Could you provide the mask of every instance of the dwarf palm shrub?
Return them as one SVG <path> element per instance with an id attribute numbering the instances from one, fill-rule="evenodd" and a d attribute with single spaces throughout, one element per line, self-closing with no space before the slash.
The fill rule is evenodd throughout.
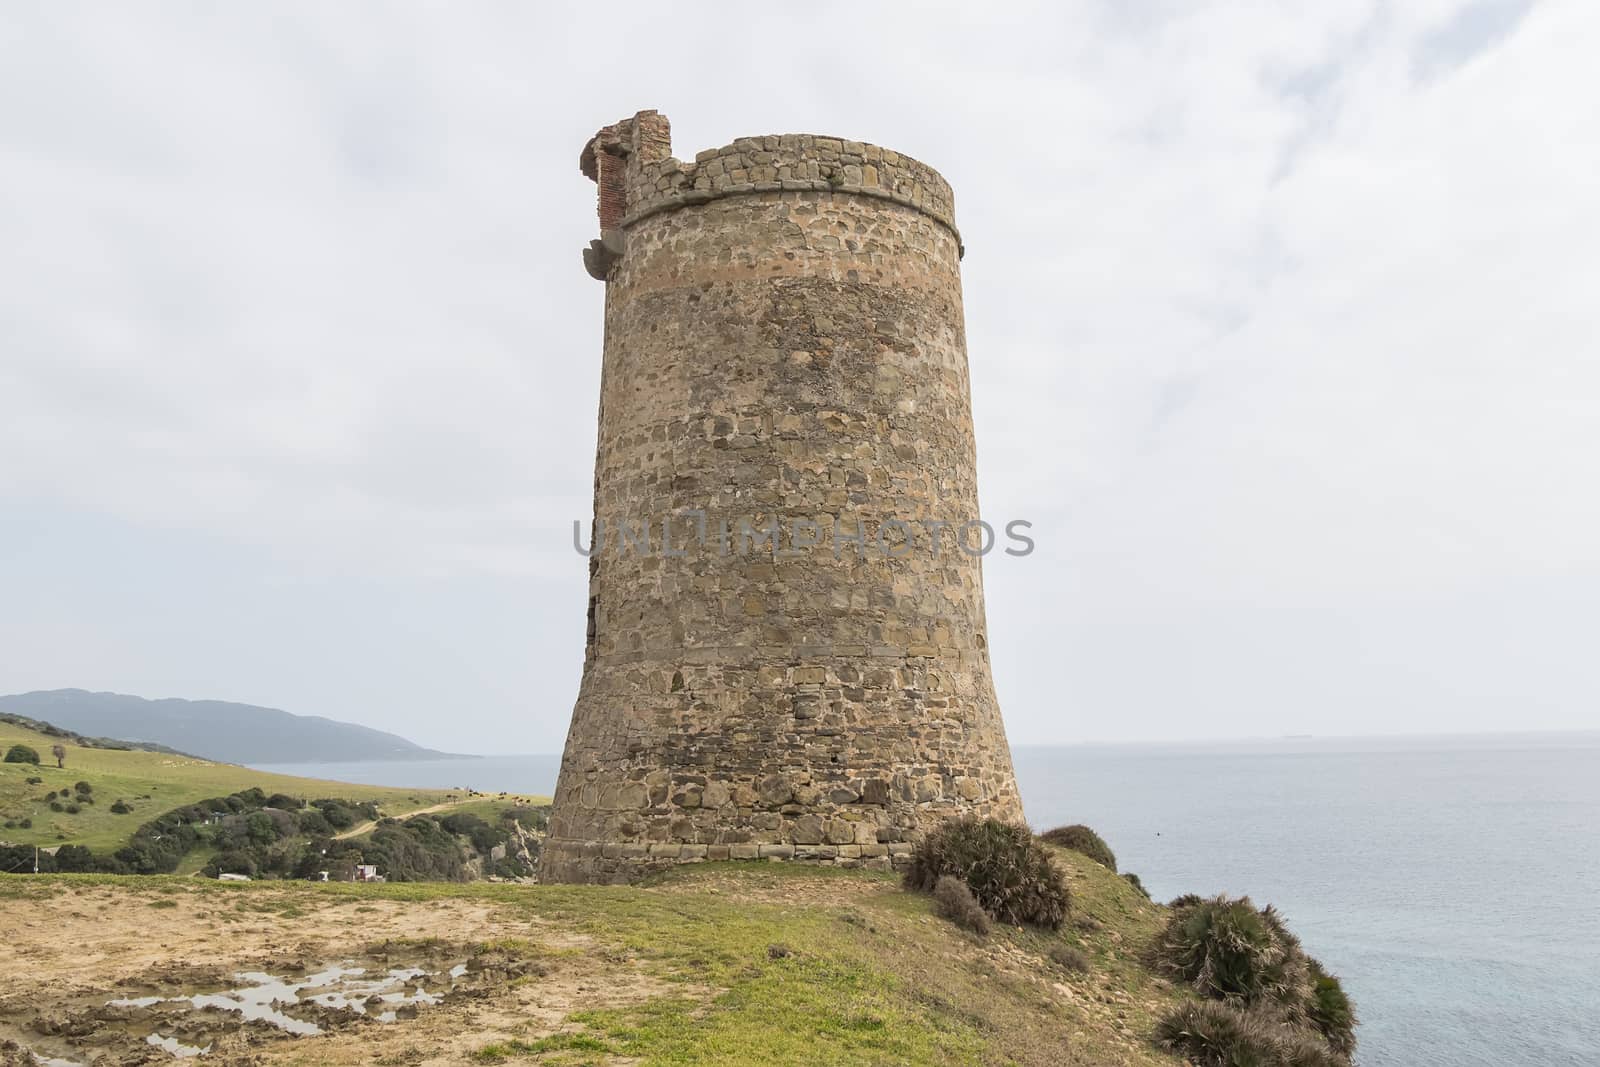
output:
<path id="1" fill-rule="evenodd" d="M 1272 1002 L 1293 1015 L 1303 1014 L 1309 1001 L 1310 979 L 1305 954 L 1274 908 L 1257 909 L 1248 898 L 1231 899 L 1222 895 L 1176 911 L 1153 947 L 1156 970 L 1187 984 L 1206 997 L 1239 1000 L 1249 1004 Z"/>
<path id="2" fill-rule="evenodd" d="M 1100 835 L 1086 825 L 1075 824 L 1054 828 L 1040 835 L 1041 840 L 1054 846 L 1076 851 L 1116 873 L 1117 867 L 1115 855 Z"/>
<path id="3" fill-rule="evenodd" d="M 1050 960 L 1068 972 L 1079 973 L 1089 971 L 1090 961 L 1083 951 L 1070 945 L 1058 945 L 1051 948 L 1048 954 Z"/>
<path id="4" fill-rule="evenodd" d="M 1348 1067 L 1348 1060 L 1306 1033 L 1284 1025 L 1268 1013 L 1223 1001 L 1186 1002 L 1160 1020 L 1156 1028 L 1156 1041 L 1198 1067 Z"/>
<path id="5" fill-rule="evenodd" d="M 904 879 L 908 889 L 931 892 L 941 876 L 949 875 L 965 882 L 982 908 L 997 920 L 1012 924 L 1059 928 L 1069 908 L 1069 893 L 1060 871 L 1054 865 L 1049 854 L 1024 826 L 970 817 L 950 821 L 925 836 L 914 851 Z"/>
<path id="6" fill-rule="evenodd" d="M 1309 971 L 1312 982 L 1308 1014 L 1310 1023 L 1323 1037 L 1334 1051 L 1346 1057 L 1353 1055 L 1356 1043 L 1354 1031 L 1357 1021 L 1353 1005 L 1336 976 L 1329 974 L 1317 960 L 1308 958 Z"/>
<path id="7" fill-rule="evenodd" d="M 950 875 L 942 875 L 936 881 L 933 892 L 936 912 L 956 925 L 982 937 L 988 935 L 990 928 L 990 919 L 965 882 Z"/>

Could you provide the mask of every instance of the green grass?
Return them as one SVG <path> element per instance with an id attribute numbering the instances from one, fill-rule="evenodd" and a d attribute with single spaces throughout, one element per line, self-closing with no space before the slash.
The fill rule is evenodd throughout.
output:
<path id="1" fill-rule="evenodd" d="M 493 797 L 485 798 L 481 797 L 456 804 L 449 809 L 450 813 L 465 813 L 475 815 L 492 824 L 497 823 L 503 810 L 520 805 L 544 805 L 550 803 L 549 798 L 531 794 L 521 795 L 508 794 L 506 798 Z"/>
<path id="2" fill-rule="evenodd" d="M 114 885 L 152 895 L 198 894 L 242 917 L 272 914 L 289 920 L 343 903 L 358 911 L 378 901 L 428 902 L 460 900 L 492 904 L 515 924 L 527 920 L 528 936 L 483 943 L 482 951 L 544 958 L 559 975 L 563 957 L 579 952 L 623 962 L 662 983 L 656 996 L 622 1007 L 589 1006 L 568 1015 L 551 1035 L 535 1030 L 483 1040 L 473 1059 L 485 1063 L 795 1064 L 926 1064 L 1177 1065 L 1149 1041 L 1156 1020 L 1185 997 L 1141 966 L 1139 956 L 1163 924 L 1166 912 L 1105 868 L 1075 853 L 1056 853 L 1073 889 L 1073 918 L 1058 932 L 997 926 L 981 943 L 933 914 L 929 896 L 902 891 L 892 875 L 780 864 L 701 864 L 679 868 L 642 887 L 554 886 L 495 883 L 225 883 L 173 877 L 0 876 L 0 900 L 24 897 L 57 900 L 81 887 Z M 1053 948 L 1081 951 L 1088 970 L 1075 972 L 1050 961 Z M 581 935 L 584 949 L 540 946 L 550 935 Z"/>
<path id="3" fill-rule="evenodd" d="M 264 773 L 239 766 L 162 753 L 83 748 L 68 743 L 64 768 L 58 769 L 49 753 L 57 739 L 7 723 L 0 723 L 0 752 L 19 742 L 40 752 L 41 765 L 0 763 L 0 823 L 31 818 L 32 828 L 0 828 L 0 841 L 30 845 L 80 844 L 102 852 L 120 847 L 140 824 L 168 810 L 254 786 L 270 794 L 280 792 L 309 799 L 331 797 L 375 801 L 386 814 L 397 815 L 443 802 L 448 791 L 368 786 Z M 43 796 L 52 791 L 71 790 L 77 781 L 87 781 L 93 788 L 94 805 L 82 805 L 76 815 L 51 811 Z M 132 813 L 116 815 L 109 809 L 120 798 L 133 808 Z M 27 784 L 29 776 L 42 778 L 41 784 Z"/>

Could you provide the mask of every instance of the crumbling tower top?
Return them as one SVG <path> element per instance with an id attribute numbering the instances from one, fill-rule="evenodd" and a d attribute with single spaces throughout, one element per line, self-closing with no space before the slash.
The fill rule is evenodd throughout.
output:
<path id="1" fill-rule="evenodd" d="M 582 173 L 597 183 L 600 236 L 583 254 L 589 274 L 603 281 L 624 251 L 623 230 L 653 214 L 724 197 L 767 192 L 830 192 L 874 197 L 912 207 L 932 217 L 961 241 L 954 219 L 953 191 L 938 171 L 906 155 L 876 145 L 820 135 L 790 134 L 739 138 L 731 144 L 697 153 L 692 163 L 672 158 L 670 122 L 655 110 L 646 110 L 600 129 L 583 148 L 579 162 Z"/>

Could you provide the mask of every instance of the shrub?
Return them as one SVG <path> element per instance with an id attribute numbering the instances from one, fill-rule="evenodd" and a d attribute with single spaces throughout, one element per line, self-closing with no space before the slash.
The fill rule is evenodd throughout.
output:
<path id="1" fill-rule="evenodd" d="M 1176 910 L 1191 907 L 1199 904 L 1203 902 L 1203 898 L 1196 894 L 1192 893 L 1186 893 L 1174 898 L 1168 905 L 1169 908 Z"/>
<path id="2" fill-rule="evenodd" d="M 278 829 L 274 820 L 266 813 L 258 810 L 246 815 L 244 823 L 245 833 L 250 843 L 256 845 L 269 845 L 278 839 Z"/>
<path id="3" fill-rule="evenodd" d="M 1197 1067 L 1345 1067 L 1348 1062 L 1313 1038 L 1282 1025 L 1268 1014 L 1225 1001 L 1187 1002 L 1165 1016 L 1156 1026 L 1156 1039 L 1163 1047 L 1178 1053 Z"/>
<path id="4" fill-rule="evenodd" d="M 31 817 L 24 817 L 18 821 L 19 828 L 26 829 L 31 829 L 33 825 Z"/>
<path id="5" fill-rule="evenodd" d="M 76 803 L 70 803 L 65 806 L 65 813 L 72 815 L 80 814 L 82 808 Z"/>
<path id="6" fill-rule="evenodd" d="M 1079 949 L 1069 945 L 1057 945 L 1050 950 L 1049 957 L 1053 962 L 1068 972 L 1078 973 L 1088 971 L 1090 967 L 1088 957 Z"/>
<path id="7" fill-rule="evenodd" d="M 86 847 L 77 845 L 63 845 L 56 852 L 56 870 L 62 872 L 77 872 L 82 873 L 93 872 L 98 869 L 97 861 L 91 850 Z"/>
<path id="8" fill-rule="evenodd" d="M 204 872 L 214 877 L 222 873 L 234 873 L 253 877 L 257 872 L 257 865 L 254 858 L 247 852 L 235 850 L 221 853 L 207 866 Z"/>
<path id="9" fill-rule="evenodd" d="M 64 809 L 64 805 L 59 801 L 55 800 L 51 800 L 48 805 L 50 810 L 54 812 L 62 812 Z"/>
<path id="10" fill-rule="evenodd" d="M 1205 996 L 1217 999 L 1237 999 L 1251 1005 L 1270 1001 L 1291 1016 L 1305 1012 L 1311 987 L 1305 956 L 1273 907 L 1258 910 L 1247 898 L 1231 899 L 1220 895 L 1174 913 L 1153 948 L 1156 970 L 1186 983 Z"/>
<path id="11" fill-rule="evenodd" d="M 315 809 L 310 808 L 295 813 L 296 822 L 300 831 L 305 834 L 320 837 L 332 836 L 333 828 L 323 813 Z"/>
<path id="12" fill-rule="evenodd" d="M 37 765 L 41 762 L 37 751 L 23 744 L 14 744 L 6 753 L 2 762 L 11 763 L 23 763 Z"/>
<path id="13" fill-rule="evenodd" d="M 320 799 L 311 801 L 312 806 L 319 810 L 331 826 L 340 830 L 352 828 L 360 819 L 361 814 L 350 806 L 336 799 Z"/>
<path id="14" fill-rule="evenodd" d="M 1327 972 L 1316 959 L 1307 959 L 1312 983 L 1309 1022 L 1323 1037 L 1334 1051 L 1346 1057 L 1352 1056 L 1356 1046 L 1355 1029 L 1357 1022 L 1354 1006 L 1343 989 L 1340 980 Z"/>
<path id="15" fill-rule="evenodd" d="M 1137 874 L 1132 872 L 1126 872 L 1121 876 L 1127 881 L 1141 894 L 1148 900 L 1152 897 L 1149 892 L 1143 885 L 1141 880 Z"/>
<path id="16" fill-rule="evenodd" d="M 992 917 L 1007 923 L 1059 928 L 1069 908 L 1069 891 L 1047 850 L 1023 826 L 968 817 L 948 822 L 926 835 L 914 850 L 905 878 L 908 888 L 925 892 L 933 891 L 941 875 L 951 875 L 965 882 L 979 903 Z"/>
<path id="17" fill-rule="evenodd" d="M 124 799 L 119 799 L 110 806 L 110 812 L 117 814 L 127 814 L 133 811 L 132 807 L 127 804 Z"/>
<path id="18" fill-rule="evenodd" d="M 1042 840 L 1051 845 L 1076 851 L 1115 872 L 1117 868 L 1115 856 L 1111 849 L 1097 833 L 1085 825 L 1075 824 L 1052 829 L 1040 835 Z"/>
<path id="19" fill-rule="evenodd" d="M 989 916 L 980 905 L 965 882 L 951 875 L 941 875 L 936 881 L 933 892 L 936 913 L 958 926 L 980 936 L 987 936 L 990 930 Z"/>
<path id="20" fill-rule="evenodd" d="M 92 793 L 92 785 L 86 781 L 79 781 L 74 784 L 73 788 L 75 792 L 86 795 Z"/>
<path id="21" fill-rule="evenodd" d="M 236 792 L 231 796 L 241 803 L 241 809 L 257 809 L 266 805 L 267 797 L 263 790 L 258 787 L 250 787 Z"/>
<path id="22" fill-rule="evenodd" d="M 500 818 L 508 822 L 515 820 L 521 824 L 525 829 L 540 830 L 546 829 L 548 821 L 549 806 L 537 807 L 521 804 L 502 810 Z"/>
<path id="23" fill-rule="evenodd" d="M 39 873 L 53 873 L 55 869 L 55 859 L 50 853 L 35 849 L 33 845 L 0 845 L 0 873 L 29 874 L 34 872 L 35 863 L 37 863 Z"/>
<path id="24" fill-rule="evenodd" d="M 476 851 L 487 854 L 495 845 L 507 843 L 509 835 L 508 831 L 501 827 L 493 827 L 477 816 L 467 813 L 454 813 L 440 817 L 435 817 L 442 828 L 451 833 L 468 838 Z"/>
<path id="25" fill-rule="evenodd" d="M 42 784 L 43 780 L 40 776 L 30 776 L 25 779 L 26 784 L 33 785 Z"/>

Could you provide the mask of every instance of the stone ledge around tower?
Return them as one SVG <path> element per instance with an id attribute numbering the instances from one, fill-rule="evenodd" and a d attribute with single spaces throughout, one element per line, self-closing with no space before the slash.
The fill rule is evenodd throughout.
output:
<path id="1" fill-rule="evenodd" d="M 763 192 L 833 192 L 879 198 L 919 210 L 950 230 L 960 247 L 961 237 L 955 222 L 952 188 L 936 170 L 910 157 L 872 144 L 810 134 L 789 134 L 742 138 L 729 145 L 700 152 L 692 163 L 669 157 L 628 168 L 624 228 L 655 214 L 724 197 Z"/>

